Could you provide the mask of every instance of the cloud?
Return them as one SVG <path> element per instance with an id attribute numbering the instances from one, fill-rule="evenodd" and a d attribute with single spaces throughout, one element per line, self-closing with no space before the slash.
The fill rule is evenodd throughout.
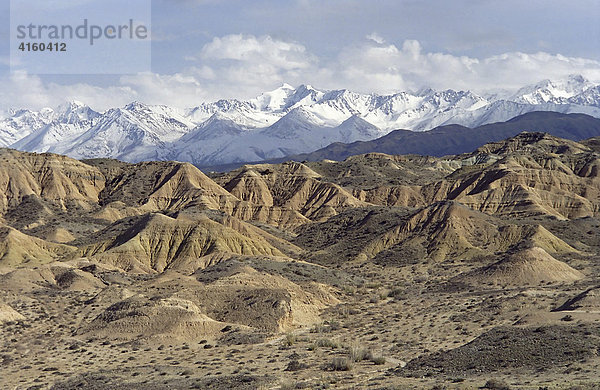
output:
<path id="1" fill-rule="evenodd" d="M 572 74 L 580 74 L 594 81 L 600 81 L 600 61 L 541 52 L 533 53 L 511 52 L 480 58 L 453 55 L 440 52 L 427 52 L 417 40 L 406 40 L 399 45 L 390 43 L 374 32 L 361 42 L 341 48 L 335 57 L 326 61 L 314 55 L 303 44 L 270 37 L 236 34 L 213 38 L 196 53 L 188 53 L 186 63 L 188 67 L 174 74 L 143 73 L 135 75 L 123 76 L 112 86 L 102 87 L 81 83 L 67 85 L 45 82 L 40 77 L 18 72 L 0 79 L 4 86 L 0 95 L 0 108 L 14 107 L 35 108 L 58 105 L 66 100 L 80 100 L 99 110 L 126 104 L 134 99 L 153 104 L 164 104 L 181 107 L 192 107 L 202 102 L 225 98 L 249 98 L 286 82 L 292 84 L 309 83 L 319 88 L 332 89 L 346 88 L 365 93 L 389 93 L 428 86 L 437 89 L 470 89 L 476 92 L 498 88 L 515 89 L 548 78 L 553 79 Z"/>
<path id="2" fill-rule="evenodd" d="M 228 35 L 221 38 L 217 37 L 203 47 L 201 51 L 201 56 L 205 59 L 234 60 L 246 62 L 262 61 L 281 66 L 286 69 L 297 68 L 303 68 L 307 66 L 307 62 L 310 58 L 305 47 L 299 44 L 274 39 L 269 36 L 258 37 L 239 34 Z"/>
<path id="3" fill-rule="evenodd" d="M 377 33 L 373 32 L 373 33 L 367 35 L 366 38 L 367 39 L 372 41 L 378 44 L 383 44 L 385 43 L 385 39 Z"/>
<path id="4" fill-rule="evenodd" d="M 306 77 L 318 70 L 318 60 L 302 44 L 276 39 L 268 35 L 258 37 L 250 35 L 235 34 L 215 38 L 203 47 L 197 57 L 202 68 L 192 68 L 192 73 L 204 82 L 207 89 L 214 92 L 219 91 L 222 97 L 249 97 L 283 82 L 300 83 L 304 82 Z"/>
<path id="5" fill-rule="evenodd" d="M 511 52 L 483 58 L 460 56 L 437 52 L 426 52 L 417 40 L 405 40 L 400 47 L 393 44 L 381 44 L 372 40 L 363 44 L 343 49 L 334 63 L 330 64 L 331 73 L 343 76 L 334 80 L 322 79 L 322 83 L 332 87 L 345 87 L 364 92 L 388 92 L 395 89 L 416 89 L 427 86 L 439 89 L 468 89 L 479 91 L 501 88 L 506 89 L 514 89 L 548 78 L 560 78 L 570 74 L 580 74 L 592 80 L 600 81 L 600 62 L 584 58 L 570 57 L 542 52 L 532 53 Z"/>
<path id="6" fill-rule="evenodd" d="M 79 100 L 97 109 L 104 109 L 118 105 L 123 105 L 135 99 L 137 95 L 136 91 L 124 85 L 101 87 L 83 83 L 79 83 L 64 85 L 51 82 L 45 82 L 38 76 L 28 74 L 24 72 L 15 72 L 0 80 L 3 86 L 2 93 L 0 93 L 0 107 L 4 109 L 9 108 L 22 108 L 39 109 L 45 107 L 54 107 L 69 100 Z"/>
<path id="7" fill-rule="evenodd" d="M 149 104 L 164 104 L 179 107 L 184 107 L 196 105 L 202 102 L 208 97 L 206 92 L 198 78 L 190 74 L 161 75 L 153 73 L 147 72 L 135 75 L 123 76 L 120 80 L 121 85 L 135 92 L 136 99 Z"/>

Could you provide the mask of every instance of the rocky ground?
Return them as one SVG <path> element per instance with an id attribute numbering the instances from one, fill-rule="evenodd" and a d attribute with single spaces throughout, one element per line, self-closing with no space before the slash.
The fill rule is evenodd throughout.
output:
<path id="1" fill-rule="evenodd" d="M 37 155 L 2 149 L 0 156 L 0 387 L 10 389 L 295 389 L 358 388 L 381 389 L 461 388 L 600 389 L 600 239 L 600 155 L 593 148 L 597 140 L 576 143 L 536 133 L 525 133 L 509 140 L 484 146 L 471 154 L 441 158 L 374 154 L 350 157 L 347 161 L 248 166 L 231 172 L 206 175 L 189 164 L 167 163 L 125 164 L 110 160 L 78 161 L 55 155 Z"/>

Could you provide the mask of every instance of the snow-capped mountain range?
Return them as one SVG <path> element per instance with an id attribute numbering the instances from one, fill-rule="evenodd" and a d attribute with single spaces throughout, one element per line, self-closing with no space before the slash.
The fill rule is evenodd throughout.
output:
<path id="1" fill-rule="evenodd" d="M 396 129 L 423 131 L 445 124 L 459 124 L 470 127 L 507 120 L 530 111 L 554 111 L 564 113 L 584 113 L 600 118 L 600 86 L 578 75 L 572 75 L 562 80 L 545 80 L 534 85 L 526 86 L 511 94 L 503 93 L 480 95 L 467 91 L 421 89 L 417 92 L 401 92 L 391 95 L 361 94 L 345 90 L 324 91 L 305 84 L 295 88 L 287 84 L 249 100 L 221 100 L 184 109 L 134 102 L 123 107 L 97 112 L 80 102 L 73 101 L 53 109 L 46 108 L 39 111 L 12 110 L 0 117 L 0 147 L 9 147 L 25 151 L 58 153 L 81 159 L 107 157 L 131 162 L 170 159 L 190 162 L 202 166 L 263 160 L 312 151 L 336 142 L 349 142 L 378 138 Z"/>

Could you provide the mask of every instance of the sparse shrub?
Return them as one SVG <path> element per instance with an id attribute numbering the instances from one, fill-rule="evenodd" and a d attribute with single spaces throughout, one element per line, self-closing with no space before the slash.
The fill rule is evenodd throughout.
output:
<path id="1" fill-rule="evenodd" d="M 368 359 L 376 365 L 383 365 L 387 362 L 386 361 L 385 357 L 381 356 L 375 356 L 371 355 Z"/>
<path id="2" fill-rule="evenodd" d="M 484 389 L 499 390 L 510 390 L 510 386 L 503 381 L 498 379 L 491 379 L 487 381 L 483 387 Z"/>
<path id="3" fill-rule="evenodd" d="M 311 328 L 310 332 L 313 333 L 326 333 L 331 331 L 331 326 L 326 323 L 318 323 L 320 324 L 316 324 Z"/>
<path id="4" fill-rule="evenodd" d="M 289 333 L 285 335 L 285 337 L 282 342 L 282 345 L 286 347 L 289 347 L 293 345 L 298 341 L 297 336 L 291 333 Z"/>
<path id="5" fill-rule="evenodd" d="M 280 386 L 281 390 L 292 390 L 297 388 L 297 385 L 298 383 L 294 381 L 285 381 L 287 382 L 282 382 Z"/>
<path id="6" fill-rule="evenodd" d="M 354 362 L 352 359 L 345 357 L 334 357 L 331 362 L 330 367 L 333 371 L 348 371 L 352 370 L 354 366 Z"/>
<path id="7" fill-rule="evenodd" d="M 356 345 L 354 345 L 349 347 L 348 351 L 350 359 L 355 362 L 359 362 L 366 359 L 366 358 L 370 356 L 370 354 L 369 350 L 363 347 Z"/>
<path id="8" fill-rule="evenodd" d="M 327 348 L 336 349 L 340 347 L 340 343 L 337 341 L 330 338 L 321 338 L 316 341 L 316 346 L 319 347 Z"/>
<path id="9" fill-rule="evenodd" d="M 343 286 L 342 291 L 347 295 L 351 295 L 351 296 L 355 295 L 357 291 L 356 287 L 352 286 Z"/>
<path id="10" fill-rule="evenodd" d="M 326 322 L 328 326 L 329 326 L 332 331 L 340 329 L 340 325 L 339 321 L 335 320 L 331 320 Z"/>
<path id="11" fill-rule="evenodd" d="M 572 315 L 568 314 L 564 316 L 561 319 L 561 321 L 569 322 L 574 320 L 573 319 Z"/>
<path id="12" fill-rule="evenodd" d="M 403 296 L 404 294 L 404 290 L 400 288 L 396 288 L 388 292 L 387 296 L 393 298 L 399 298 Z"/>

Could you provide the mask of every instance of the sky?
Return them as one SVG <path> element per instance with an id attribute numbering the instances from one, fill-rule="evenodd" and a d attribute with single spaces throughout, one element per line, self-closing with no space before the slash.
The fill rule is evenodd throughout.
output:
<path id="1" fill-rule="evenodd" d="M 571 74 L 580 74 L 593 81 L 600 81 L 600 0 L 504 0 L 298 0 L 152 0 L 152 59 L 150 71 L 120 75 L 37 75 L 18 70 L 11 72 L 9 44 L 10 30 L 8 0 L 0 0 L 0 13 L 4 19 L 0 25 L 0 109 L 54 107 L 68 100 L 79 100 L 98 110 L 124 105 L 134 100 L 155 104 L 188 107 L 223 98 L 251 98 L 286 83 L 293 85 L 308 84 L 321 89 L 347 89 L 364 93 L 390 93 L 423 88 L 469 90 L 481 93 L 498 89 L 511 90 L 546 79 L 556 79 Z M 94 0 L 39 0 L 64 7 L 67 16 L 69 4 Z"/>

